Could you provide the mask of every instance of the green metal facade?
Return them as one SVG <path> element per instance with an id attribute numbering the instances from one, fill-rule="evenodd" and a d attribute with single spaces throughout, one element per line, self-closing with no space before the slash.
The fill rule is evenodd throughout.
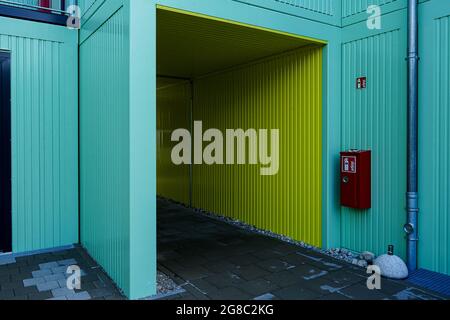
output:
<path id="1" fill-rule="evenodd" d="M 423 27 L 420 31 L 420 53 L 421 57 L 420 72 L 420 112 L 419 116 L 420 134 L 419 160 L 420 164 L 419 180 L 420 184 L 419 243 L 419 267 L 450 274 L 450 201 L 450 88 L 450 4 L 446 1 L 429 1 L 420 6 L 421 13 L 420 22 Z"/>
<path id="2" fill-rule="evenodd" d="M 78 126 L 77 107 L 78 103 L 77 86 L 77 34 L 65 28 L 50 26 L 0 17 L 0 50 L 5 50 L 11 53 L 12 166 L 12 190 L 13 252 L 23 252 L 69 245 L 78 242 Z"/>
<path id="3" fill-rule="evenodd" d="M 406 0 L 227 0 L 213 1 L 191 0 L 82 0 L 83 24 L 79 33 L 64 28 L 0 17 L 0 50 L 10 51 L 12 56 L 13 245 L 14 253 L 66 245 L 80 241 L 131 299 L 147 296 L 155 292 L 156 268 L 156 217 L 157 145 L 161 138 L 157 134 L 157 121 L 168 130 L 179 124 L 156 114 L 156 4 L 227 20 L 326 41 L 322 51 L 322 96 L 321 169 L 321 243 L 323 247 L 345 247 L 356 251 L 370 250 L 378 254 L 384 253 L 388 244 L 394 244 L 399 255 L 405 258 L 405 242 L 402 226 L 406 222 L 405 201 L 406 171 Z M 450 3 L 446 0 L 420 0 L 420 181 L 419 267 L 450 274 L 450 259 L 447 254 L 450 247 L 449 171 L 450 79 Z M 339 152 L 350 148 L 372 149 L 373 155 L 373 208 L 366 211 L 350 210 L 339 206 Z M 366 27 L 367 7 L 370 3 L 379 5 L 382 11 L 382 30 L 371 30 Z M 362 75 L 367 77 L 367 90 L 356 90 L 355 80 Z M 163 181 L 158 181 L 158 189 L 171 188 Z M 80 89 L 79 111 L 77 73 L 79 69 Z M 81 220 L 81 239 L 78 239 L 78 216 Z"/>
<path id="4" fill-rule="evenodd" d="M 400 11 L 384 16 L 382 20 L 383 29 L 367 34 L 366 21 L 344 28 L 342 43 L 342 150 L 357 149 L 372 150 L 372 209 L 364 211 L 342 208 L 341 213 L 341 246 L 361 252 L 367 250 L 380 254 L 385 252 L 388 245 L 393 244 L 401 257 L 406 258 L 406 244 L 402 230 L 405 223 L 406 163 L 406 66 L 404 62 L 406 49 L 406 15 Z M 356 90 L 356 79 L 363 76 L 368 77 L 367 90 Z"/>
<path id="5" fill-rule="evenodd" d="M 150 36 L 146 42 L 141 39 L 143 35 L 154 29 L 154 19 L 151 19 L 152 7 L 148 1 L 137 0 L 131 1 L 97 1 L 85 15 L 80 33 L 80 120 L 81 242 L 130 298 L 138 298 L 152 295 L 156 290 L 156 178 L 156 109 L 152 108 L 156 94 L 148 88 L 156 87 L 155 72 L 147 58 L 155 51 Z"/>

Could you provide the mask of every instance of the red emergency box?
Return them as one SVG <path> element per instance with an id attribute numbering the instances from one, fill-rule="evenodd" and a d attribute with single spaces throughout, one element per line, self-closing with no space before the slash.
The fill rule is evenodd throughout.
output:
<path id="1" fill-rule="evenodd" d="M 347 207 L 358 209 L 367 209 L 371 208 L 371 151 L 357 150 L 351 150 L 347 152 L 341 152 L 341 205 Z"/>

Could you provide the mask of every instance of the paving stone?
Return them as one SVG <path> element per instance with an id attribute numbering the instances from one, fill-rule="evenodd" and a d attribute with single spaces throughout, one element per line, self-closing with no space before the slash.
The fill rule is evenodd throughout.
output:
<path id="1" fill-rule="evenodd" d="M 230 272 L 226 272 L 226 273 L 217 274 L 212 276 L 209 276 L 203 279 L 212 285 L 220 289 L 223 288 L 227 287 L 234 286 L 245 283 L 245 280 L 235 274 Z"/>
<path id="2" fill-rule="evenodd" d="M 280 252 L 269 249 L 265 249 L 263 250 L 257 251 L 252 254 L 253 255 L 261 261 L 262 260 L 275 259 L 279 259 L 283 256 Z"/>
<path id="3" fill-rule="evenodd" d="M 335 301 L 344 300 L 351 300 L 348 297 L 338 292 L 334 292 L 336 293 L 329 294 L 324 296 L 322 296 L 316 300 L 331 300 Z"/>
<path id="4" fill-rule="evenodd" d="M 52 274 L 52 273 L 51 269 L 47 269 L 43 270 L 39 270 L 35 271 L 32 272 L 32 276 L 35 278 L 41 278 Z"/>
<path id="5" fill-rule="evenodd" d="M 21 274 L 29 274 L 31 278 L 32 276 L 32 272 L 37 270 L 38 268 L 37 266 L 33 265 L 34 266 L 19 267 L 19 270 Z"/>
<path id="6" fill-rule="evenodd" d="M 5 290 L 0 290 L 0 300 L 6 300 L 10 298 L 14 297 L 14 293 L 12 289 L 9 289 Z"/>
<path id="7" fill-rule="evenodd" d="M 416 300 L 431 301 L 440 300 L 441 298 L 434 295 L 428 293 L 420 289 L 419 289 L 411 287 L 403 290 L 395 294 L 390 297 L 392 300 Z"/>
<path id="8" fill-rule="evenodd" d="M 57 261 L 57 265 L 62 266 L 67 266 L 65 267 L 72 265 L 77 265 L 77 260 L 76 260 L 72 258 L 70 259 L 68 259 Z"/>
<path id="9" fill-rule="evenodd" d="M 310 300 L 315 299 L 320 297 L 321 295 L 315 292 L 308 290 L 304 288 L 299 285 L 293 285 L 273 292 L 273 296 L 274 295 L 279 298 L 285 300 Z"/>
<path id="10" fill-rule="evenodd" d="M 389 296 L 385 294 L 378 290 L 369 290 L 366 286 L 359 284 L 357 284 L 346 288 L 339 291 L 339 293 L 343 294 L 347 297 L 353 300 L 382 300 L 388 298 Z"/>
<path id="11" fill-rule="evenodd" d="M 5 275 L 0 275 L 0 284 L 2 283 L 11 281 L 11 276 L 8 274 L 3 274 Z"/>
<path id="12" fill-rule="evenodd" d="M 16 265 L 13 265 L 8 268 L 6 265 L 3 271 L 0 271 L 0 275 L 10 275 L 19 274 L 20 272 L 20 268 L 15 266 Z"/>
<path id="13" fill-rule="evenodd" d="M 52 268 L 50 274 L 57 274 L 62 273 L 66 274 L 67 272 L 67 268 L 69 267 L 65 266 L 60 266 Z"/>
<path id="14" fill-rule="evenodd" d="M 72 295 L 68 295 L 67 298 L 67 300 L 80 300 L 78 301 L 85 300 L 90 300 L 91 298 L 90 294 L 88 292 L 84 291 L 83 292 L 79 292 Z"/>
<path id="15" fill-rule="evenodd" d="M 253 255 L 249 254 L 250 255 L 238 255 L 227 258 L 226 261 L 227 261 L 235 265 L 242 266 L 244 266 L 257 263 L 257 262 L 261 261 L 261 260 Z"/>
<path id="16" fill-rule="evenodd" d="M 12 264 L 14 264 L 16 261 L 14 257 L 12 255 L 8 254 L 9 255 L 4 255 L 0 256 L 0 266 L 6 266 Z"/>
<path id="17" fill-rule="evenodd" d="M 209 296 L 202 292 L 198 290 L 199 289 L 195 287 L 191 284 L 189 283 L 182 286 L 182 288 L 187 291 L 187 293 L 193 296 L 194 298 L 194 300 L 209 300 L 211 299 Z"/>
<path id="18" fill-rule="evenodd" d="M 110 295 L 112 296 L 107 296 L 103 299 L 108 300 L 125 300 L 127 299 L 123 296 L 119 295 Z"/>
<path id="19" fill-rule="evenodd" d="M 174 270 L 176 275 L 186 280 L 193 280 L 203 278 L 208 276 L 211 275 L 211 272 L 207 270 L 207 269 L 200 266 L 199 267 L 193 268 L 188 268 L 180 267 L 175 270 Z"/>
<path id="20" fill-rule="evenodd" d="M 57 281 L 50 281 L 48 282 L 44 282 L 37 285 L 37 288 L 39 292 L 48 291 L 50 291 L 54 289 L 59 288 L 59 285 Z"/>
<path id="21" fill-rule="evenodd" d="M 39 268 L 42 270 L 51 269 L 57 267 L 58 267 L 58 263 L 56 262 L 47 262 L 49 263 L 45 263 L 39 264 Z"/>
<path id="22" fill-rule="evenodd" d="M 300 280 L 300 277 L 293 273 L 289 271 L 281 271 L 283 272 L 274 273 L 270 274 L 264 278 L 268 280 L 272 283 L 276 284 L 280 287 L 285 287 L 290 286 L 296 283 Z"/>
<path id="23" fill-rule="evenodd" d="M 28 296 L 27 295 L 23 295 L 19 296 L 15 295 L 16 296 L 7 299 L 7 300 L 14 301 L 24 301 L 28 300 Z"/>
<path id="24" fill-rule="evenodd" d="M 37 286 L 37 285 L 45 282 L 45 280 L 42 276 L 41 278 L 36 278 L 24 279 L 23 282 L 24 287 Z"/>
<path id="25" fill-rule="evenodd" d="M 262 301 L 266 301 L 275 300 L 277 299 L 274 295 L 270 293 L 266 293 L 266 294 L 261 295 L 254 298 L 253 300 Z"/>
<path id="26" fill-rule="evenodd" d="M 15 297 L 16 296 L 25 296 L 25 297 L 29 295 L 30 294 L 37 294 L 38 292 L 38 291 L 37 287 L 33 286 L 34 287 L 18 287 L 14 289 L 13 289 Z"/>
<path id="27" fill-rule="evenodd" d="M 198 280 L 194 280 L 190 281 L 191 285 L 195 286 L 197 289 L 203 293 L 208 294 L 208 292 L 218 291 L 217 290 L 219 289 L 217 287 L 206 281 L 204 280 L 206 279 L 196 279 Z"/>
<path id="28" fill-rule="evenodd" d="M 53 297 L 51 292 L 49 291 L 45 291 L 47 292 L 41 292 L 33 294 L 29 294 L 28 297 L 29 300 L 45 300 L 49 299 Z"/>
<path id="29" fill-rule="evenodd" d="M 5 282 L 0 285 L 0 289 L 3 290 L 8 290 L 23 287 L 22 282 L 20 281 L 13 281 L 15 282 L 8 281 L 10 282 Z"/>
<path id="30" fill-rule="evenodd" d="M 212 299 L 217 300 L 249 300 L 253 297 L 252 296 L 239 289 L 235 287 L 228 287 L 208 294 Z"/>
<path id="31" fill-rule="evenodd" d="M 30 273 L 19 273 L 10 276 L 10 281 L 13 282 L 23 282 L 23 279 L 27 279 L 32 278 L 32 274 Z M 0 282 L 1 284 L 1 280 Z"/>
<path id="32" fill-rule="evenodd" d="M 94 284 L 93 282 L 89 282 L 81 281 L 81 289 L 85 291 L 94 290 L 92 289 L 97 289 L 97 288 Z M 115 291 L 115 288 L 114 289 Z"/>
<path id="33" fill-rule="evenodd" d="M 59 287 L 57 288 L 52 290 L 51 292 L 53 296 L 53 297 L 68 296 L 76 293 L 74 292 L 76 291 L 66 288 L 68 287 L 60 288 Z"/>
<path id="34" fill-rule="evenodd" d="M 265 260 L 258 263 L 257 265 L 262 268 L 270 272 L 278 272 L 295 268 L 295 266 L 290 264 L 290 263 L 283 261 L 279 259 L 268 259 L 270 260 Z"/>
<path id="35" fill-rule="evenodd" d="M 59 287 L 64 288 L 62 287 L 67 287 L 67 279 L 59 279 L 61 280 L 57 280 Z"/>
<path id="36" fill-rule="evenodd" d="M 266 279 L 256 279 L 254 280 L 248 281 L 241 285 L 239 285 L 239 288 L 244 291 L 252 295 L 252 296 L 256 296 L 261 295 L 265 293 L 271 292 L 280 288 L 277 284 L 270 281 Z"/>
<path id="37" fill-rule="evenodd" d="M 105 297 L 109 296 L 114 295 L 114 292 L 106 288 L 99 288 L 101 289 L 96 289 L 89 291 L 89 295 L 90 294 L 92 298 Z"/>
<path id="38" fill-rule="evenodd" d="M 271 273 L 261 268 L 256 265 L 245 265 L 247 266 L 243 266 L 235 267 L 232 271 L 233 273 L 246 280 L 252 280 L 263 277 L 270 274 Z"/>
<path id="39" fill-rule="evenodd" d="M 64 280 L 65 283 L 66 279 L 66 274 L 62 273 L 56 273 L 58 274 L 53 274 L 48 276 L 44 276 L 45 281 L 49 282 L 50 281 L 55 281 Z"/>
<path id="40" fill-rule="evenodd" d="M 203 267 L 210 271 L 212 273 L 222 273 L 231 270 L 237 266 L 228 261 L 219 261 L 217 262 L 216 262 L 201 266 Z"/>
<path id="41" fill-rule="evenodd" d="M 46 299 L 49 301 L 64 301 L 69 299 L 65 296 L 59 296 L 61 297 L 57 297 Z"/>
<path id="42" fill-rule="evenodd" d="M 389 279 L 381 278 L 381 292 L 382 292 L 388 295 L 394 295 L 399 293 L 406 289 L 404 284 L 403 284 L 388 280 Z"/>

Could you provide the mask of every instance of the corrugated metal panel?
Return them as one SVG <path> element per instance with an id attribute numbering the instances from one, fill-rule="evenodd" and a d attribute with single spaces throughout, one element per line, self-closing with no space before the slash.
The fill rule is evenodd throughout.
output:
<path id="1" fill-rule="evenodd" d="M 371 5 L 376 5 L 381 6 L 399 1 L 400 0 L 345 0 L 343 1 L 342 2 L 342 14 L 343 18 L 344 18 L 360 13 L 366 12 L 368 7 Z"/>
<path id="2" fill-rule="evenodd" d="M 400 256 L 405 257 L 405 240 L 402 231 L 406 219 L 405 206 L 406 178 L 406 81 L 406 72 L 404 56 L 406 51 L 405 42 L 405 33 L 399 29 L 344 43 L 342 47 L 343 62 L 342 69 L 343 98 L 342 103 L 342 149 L 372 149 L 372 209 L 365 211 L 359 211 L 346 208 L 342 208 L 341 237 L 342 246 L 357 251 L 369 250 L 378 254 L 386 252 L 388 244 L 394 244 L 397 252 Z M 356 78 L 362 76 L 367 76 L 367 90 L 356 90 Z"/>
<path id="3" fill-rule="evenodd" d="M 77 152 L 78 148 L 77 121 L 77 88 L 76 63 L 68 65 L 65 59 L 76 59 L 76 37 L 72 36 L 68 30 L 66 34 L 67 43 L 60 42 L 61 28 L 50 26 L 45 26 L 45 33 L 37 27 L 33 38 L 30 38 L 32 23 L 28 22 L 0 18 L 0 49 L 5 49 L 11 52 L 12 95 L 11 99 L 12 117 L 12 182 L 13 252 L 21 252 L 67 245 L 78 242 L 78 179 Z M 1 33 L 14 28 L 15 36 Z M 18 36 L 23 32 L 27 33 L 26 37 Z"/>
<path id="4" fill-rule="evenodd" d="M 419 234 L 419 263 L 421 268 L 425 268 L 435 271 L 450 274 L 450 196 L 450 90 L 450 16 L 438 17 L 450 12 L 448 5 L 446 9 L 437 6 L 435 1 L 436 8 L 432 18 L 426 10 L 426 19 L 423 23 L 427 24 L 428 28 L 423 30 L 430 37 L 424 41 L 421 53 L 421 60 L 423 81 L 421 81 L 420 128 L 420 193 Z"/>
<path id="5" fill-rule="evenodd" d="M 120 9 L 111 17 L 88 39 L 80 46 L 80 97 L 81 195 L 81 237 L 82 243 L 122 289 L 128 292 L 129 286 L 130 233 L 129 168 L 129 127 L 128 74 L 126 14 L 124 9 Z"/>
<path id="6" fill-rule="evenodd" d="M 322 122 L 322 49 L 314 48 L 289 53 L 258 63 L 238 68 L 195 81 L 194 86 L 194 119 L 203 121 L 204 131 L 208 128 L 229 129 L 280 129 L 280 170 L 276 176 L 260 176 L 260 165 L 233 165 L 193 166 L 193 206 L 244 221 L 260 228 L 269 230 L 321 247 L 321 218 Z"/>
<path id="7" fill-rule="evenodd" d="M 171 159 L 171 150 L 176 143 L 171 141 L 171 136 L 173 131 L 179 128 L 191 129 L 191 86 L 190 82 L 185 82 L 164 85 L 157 90 L 157 152 L 157 171 L 158 175 L 157 182 L 157 191 L 158 195 L 189 205 L 190 203 L 190 166 L 178 166 L 174 165 Z"/>
<path id="8" fill-rule="evenodd" d="M 333 5 L 333 1 L 336 1 L 334 0 L 273 0 L 273 1 L 281 3 L 290 5 L 295 7 L 304 9 L 324 14 L 332 16 L 333 14 L 334 16 Z M 348 1 L 346 0 L 343 2 Z"/>
<path id="9" fill-rule="evenodd" d="M 198 76 L 251 62 L 262 58 L 302 47 L 311 44 L 313 40 L 276 31 L 268 30 L 256 27 L 205 16 L 185 13 L 167 9 L 159 9 L 157 19 L 157 57 L 158 74 L 185 77 L 189 78 Z M 173 49 L 176 43 L 176 50 Z"/>
<path id="10" fill-rule="evenodd" d="M 98 0 L 78 0 L 78 6 L 80 7 L 81 11 L 81 15 L 83 16 L 89 12 L 90 10 Z"/>

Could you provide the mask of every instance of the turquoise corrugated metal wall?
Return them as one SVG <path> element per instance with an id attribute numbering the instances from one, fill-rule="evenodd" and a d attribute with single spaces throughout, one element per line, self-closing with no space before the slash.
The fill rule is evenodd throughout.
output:
<path id="1" fill-rule="evenodd" d="M 334 0 L 273 0 L 273 1 L 281 3 L 290 5 L 295 7 L 313 11 L 316 12 L 328 15 L 334 15 L 333 1 L 336 1 Z"/>
<path id="2" fill-rule="evenodd" d="M 130 228 L 128 213 L 129 209 L 129 131 L 129 112 L 126 107 L 128 103 L 128 77 L 124 76 L 128 71 L 128 64 L 126 47 L 126 19 L 124 10 L 120 9 L 112 16 L 88 39 L 80 45 L 80 108 L 81 200 L 81 237 L 82 243 L 124 291 L 129 290 L 129 258 L 130 250 L 128 240 Z"/>
<path id="3" fill-rule="evenodd" d="M 347 1 L 345 0 L 232 0 L 236 2 L 245 3 L 257 7 L 272 10 L 270 11 L 286 13 L 292 16 L 297 17 L 304 18 L 323 23 L 335 26 L 341 26 L 341 1 Z"/>
<path id="4" fill-rule="evenodd" d="M 12 95 L 11 99 L 12 119 L 12 188 L 13 252 L 22 252 L 73 244 L 78 242 L 78 181 L 77 86 L 77 33 L 64 28 L 4 18 L 0 18 L 0 50 L 7 50 L 11 52 L 12 74 Z"/>
<path id="5" fill-rule="evenodd" d="M 152 69 L 149 58 L 155 48 L 153 42 L 143 40 L 143 34 L 147 35 L 156 26 L 150 1 L 142 0 L 125 1 L 109 0 L 98 8 L 81 30 L 80 59 L 80 102 L 81 230 L 81 242 L 130 298 L 142 298 L 156 293 L 156 153 L 151 154 L 150 149 L 156 150 L 156 109 L 151 108 L 156 97 L 151 88 L 156 85 L 156 69 Z"/>
<path id="6" fill-rule="evenodd" d="M 384 17 L 384 28 L 371 34 L 360 24 L 344 29 L 344 42 L 342 46 L 342 81 L 343 85 L 342 108 L 342 150 L 355 149 L 372 149 L 372 209 L 364 211 L 342 208 L 341 235 L 341 243 L 343 247 L 358 251 L 368 250 L 380 254 L 385 253 L 389 244 L 395 245 L 397 254 L 405 258 L 405 239 L 402 231 L 406 218 L 405 208 L 406 174 L 406 67 L 405 59 L 406 44 L 406 16 L 404 11 Z M 367 77 L 367 90 L 356 90 L 356 79 L 362 76 Z"/>
<path id="7" fill-rule="evenodd" d="M 419 266 L 425 268 L 444 273 L 450 274 L 450 166 L 450 58 L 450 2 L 444 1 L 432 1 L 420 6 L 421 14 L 421 22 L 420 73 L 421 77 L 420 86 L 420 155 L 420 173 L 419 180 L 420 184 L 419 243 Z"/>
<path id="8" fill-rule="evenodd" d="M 385 6 L 383 5 L 390 4 L 395 2 L 404 1 L 402 0 L 344 0 L 342 3 L 342 17 L 344 18 L 360 13 L 365 13 L 370 5 L 377 5 L 381 7 Z"/>
<path id="9" fill-rule="evenodd" d="M 96 3 L 100 2 L 100 0 L 78 0 L 78 4 L 81 10 L 81 15 L 84 16 L 89 13 Z"/>

